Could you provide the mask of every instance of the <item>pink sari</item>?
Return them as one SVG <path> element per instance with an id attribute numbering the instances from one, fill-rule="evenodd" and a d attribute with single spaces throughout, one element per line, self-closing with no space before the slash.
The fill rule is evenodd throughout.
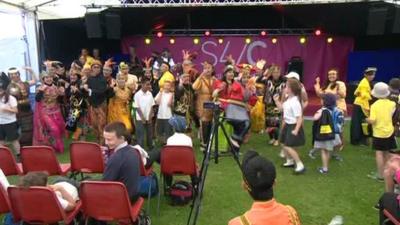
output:
<path id="1" fill-rule="evenodd" d="M 64 146 L 63 137 L 65 129 L 65 124 L 60 108 L 59 104 L 47 105 L 43 100 L 35 103 L 34 120 L 33 145 L 49 145 L 53 147 L 57 152 L 62 153 L 64 152 Z M 54 94 L 52 93 L 51 89 L 49 94 Z"/>

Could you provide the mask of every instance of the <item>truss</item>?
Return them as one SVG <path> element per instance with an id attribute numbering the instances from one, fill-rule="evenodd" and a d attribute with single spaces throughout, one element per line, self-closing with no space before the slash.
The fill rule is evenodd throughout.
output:
<path id="1" fill-rule="evenodd" d="M 212 37 L 233 36 L 259 36 L 262 31 L 266 32 L 268 36 L 274 36 L 297 35 L 310 35 L 314 33 L 315 29 L 295 28 L 283 28 L 281 29 L 210 29 L 212 30 L 206 29 L 170 29 L 162 30 L 164 36 L 177 37 L 183 36 L 188 37 L 186 36 L 191 36 L 195 37 L 204 36 L 205 32 L 208 31 L 210 32 Z M 153 30 L 151 36 L 156 36 L 159 31 Z M 145 34 L 144 34 L 141 36 L 150 36 Z"/>
<path id="2" fill-rule="evenodd" d="M 112 7 L 193 7 L 198 6 L 202 7 L 225 6 L 250 6 L 273 5 L 289 5 L 312 4 L 324 4 L 341 3 L 364 2 L 377 2 L 380 0 L 121 0 L 121 4 L 119 6 L 115 5 L 109 5 Z"/>

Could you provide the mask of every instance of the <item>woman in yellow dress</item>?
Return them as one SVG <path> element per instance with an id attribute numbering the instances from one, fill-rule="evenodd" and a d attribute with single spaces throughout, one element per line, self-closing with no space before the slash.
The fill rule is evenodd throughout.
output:
<path id="1" fill-rule="evenodd" d="M 117 74 L 116 83 L 117 83 L 113 90 L 114 92 L 113 97 L 109 100 L 108 109 L 108 115 L 107 119 L 108 123 L 118 121 L 124 123 L 128 131 L 131 133 L 132 131 L 131 115 L 129 109 L 129 104 L 132 97 L 132 90 L 127 86 L 127 82 L 126 77 Z"/>

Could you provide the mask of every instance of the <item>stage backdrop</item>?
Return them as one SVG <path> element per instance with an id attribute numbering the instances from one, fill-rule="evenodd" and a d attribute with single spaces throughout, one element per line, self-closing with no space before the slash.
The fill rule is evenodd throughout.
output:
<path id="1" fill-rule="evenodd" d="M 193 43 L 193 37 L 179 37 L 175 38 L 175 44 L 169 44 L 169 37 L 157 38 L 153 38 L 150 45 L 145 45 L 143 37 L 131 36 L 122 39 L 121 43 L 123 53 L 127 54 L 130 45 L 135 45 L 137 54 L 139 58 L 149 57 L 153 51 L 161 52 L 163 48 L 168 48 L 171 52 L 175 62 L 182 62 L 182 49 L 199 53 L 194 62 L 199 70 L 200 62 L 208 61 L 216 65 L 217 73 L 221 73 L 226 60 L 226 56 L 231 54 L 237 63 L 248 63 L 253 64 L 259 59 L 266 59 L 268 65 L 273 63 L 281 66 L 284 73 L 287 69 L 287 63 L 293 56 L 297 56 L 301 57 L 304 63 L 303 76 L 303 82 L 308 90 L 312 90 L 315 78 L 319 75 L 324 82 L 328 70 L 334 67 L 339 69 L 340 79 L 347 81 L 347 71 L 348 55 L 353 49 L 353 38 L 343 37 L 333 37 L 333 43 L 327 44 L 326 37 L 320 36 L 316 36 L 308 37 L 306 43 L 300 45 L 299 36 L 281 36 L 277 38 L 277 43 L 273 44 L 270 37 L 266 38 L 258 37 L 251 37 L 251 44 L 245 44 L 245 37 L 225 37 L 222 44 L 218 44 L 218 37 L 202 37 L 197 45 Z"/>

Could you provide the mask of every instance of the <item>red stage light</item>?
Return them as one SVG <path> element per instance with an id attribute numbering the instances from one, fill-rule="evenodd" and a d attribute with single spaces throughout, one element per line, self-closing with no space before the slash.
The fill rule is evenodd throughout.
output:
<path id="1" fill-rule="evenodd" d="M 316 36 L 320 36 L 322 33 L 320 29 L 316 29 L 318 30 L 314 30 L 316 31 L 314 32 Z"/>
<path id="2" fill-rule="evenodd" d="M 156 34 L 158 38 L 164 37 L 163 36 L 163 32 L 159 31 L 160 32 L 156 32 L 158 33 Z"/>
<path id="3" fill-rule="evenodd" d="M 207 32 L 206 30 L 204 34 L 206 35 L 204 36 L 210 36 L 211 34 L 211 32 L 207 30 Z"/>
<path id="4" fill-rule="evenodd" d="M 267 34 L 267 32 L 265 31 L 261 31 L 260 35 L 261 33 L 261 36 L 266 36 Z"/>

